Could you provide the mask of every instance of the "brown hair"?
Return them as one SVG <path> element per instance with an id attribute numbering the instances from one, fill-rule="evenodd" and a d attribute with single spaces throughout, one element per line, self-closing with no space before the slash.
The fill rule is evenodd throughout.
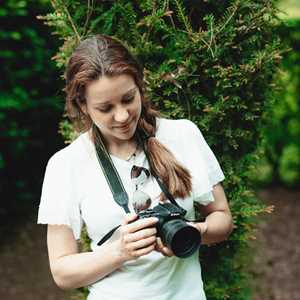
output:
<path id="1" fill-rule="evenodd" d="M 66 91 L 66 109 L 67 115 L 72 122 L 76 131 L 80 132 L 85 131 L 91 128 L 92 122 L 88 115 L 83 112 L 81 108 L 82 104 L 85 103 L 85 88 L 88 83 L 105 75 L 110 77 L 125 74 L 132 76 L 141 94 L 142 106 L 141 116 L 137 127 L 151 137 L 145 140 L 145 147 L 147 148 L 150 160 L 150 164 L 152 168 L 165 184 L 173 196 L 183 198 L 189 195 L 192 189 L 191 176 L 188 170 L 179 164 L 179 163 L 171 152 L 155 138 L 156 128 L 156 119 L 159 115 L 159 112 L 152 108 L 150 103 L 145 96 L 142 69 L 136 60 L 122 43 L 111 37 L 104 35 L 96 35 L 83 40 L 74 51 L 69 59 L 65 74 L 66 82 L 65 93 Z M 163 193 L 160 199 L 164 199 Z"/>

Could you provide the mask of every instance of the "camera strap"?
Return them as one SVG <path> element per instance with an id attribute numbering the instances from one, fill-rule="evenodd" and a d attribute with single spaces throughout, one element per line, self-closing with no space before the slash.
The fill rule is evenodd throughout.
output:
<path id="1" fill-rule="evenodd" d="M 117 204 L 123 208 L 126 213 L 131 213 L 128 206 L 129 198 L 127 192 L 126 192 L 121 179 L 103 142 L 103 138 L 100 131 L 94 123 L 92 129 L 94 134 L 95 142 L 96 155 L 101 168 L 112 193 L 114 199 Z M 182 209 L 177 203 L 167 188 L 158 176 L 153 169 L 143 138 L 150 138 L 145 133 L 141 133 L 139 129 L 136 135 L 137 141 L 142 147 L 144 151 L 145 155 L 150 167 L 150 172 L 154 177 L 159 185 L 161 189 L 169 201 L 178 207 Z M 113 234 L 120 226 L 120 224 L 106 234 L 97 244 L 99 246 L 109 239 Z M 144 135 L 142 139 L 141 135 Z"/>
<path id="2" fill-rule="evenodd" d="M 100 131 L 97 126 L 93 123 L 93 133 L 94 131 L 96 153 L 98 161 L 105 176 L 108 184 L 113 195 L 114 201 L 124 209 L 126 213 L 129 213 L 130 211 L 128 207 L 128 195 L 124 188 L 123 184 L 118 173 L 104 144 L 102 136 Z"/>

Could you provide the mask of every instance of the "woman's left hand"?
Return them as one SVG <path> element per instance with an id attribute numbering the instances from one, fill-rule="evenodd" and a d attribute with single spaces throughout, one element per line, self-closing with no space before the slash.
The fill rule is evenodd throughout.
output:
<path id="1" fill-rule="evenodd" d="M 187 222 L 188 225 L 192 226 L 198 230 L 201 235 L 201 236 L 206 233 L 208 227 L 207 222 L 200 222 L 196 223 L 194 222 Z"/>
<path id="2" fill-rule="evenodd" d="M 173 251 L 166 246 L 165 246 L 161 240 L 161 238 L 157 237 L 156 242 L 155 250 L 159 252 L 163 255 L 169 257 L 174 256 L 174 255 Z"/>
<path id="3" fill-rule="evenodd" d="M 164 245 L 162 241 L 161 242 L 161 238 L 157 237 L 156 242 L 155 250 L 162 253 L 165 257 L 166 256 L 170 257 L 175 255 L 171 249 Z M 187 222 L 187 224 L 194 227 L 198 230 L 201 235 L 205 233 L 207 229 L 207 224 L 206 222 L 196 223 L 191 222 Z"/>

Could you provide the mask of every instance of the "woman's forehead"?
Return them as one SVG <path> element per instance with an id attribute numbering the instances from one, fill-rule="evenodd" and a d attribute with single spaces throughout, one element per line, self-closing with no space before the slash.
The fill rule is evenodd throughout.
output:
<path id="1" fill-rule="evenodd" d="M 109 101 L 110 99 L 119 97 L 135 89 L 136 85 L 134 80 L 132 76 L 125 74 L 117 76 L 110 77 L 104 76 L 91 82 L 86 86 L 86 99 L 92 101 L 92 102 L 97 101 L 97 103 L 102 103 Z"/>

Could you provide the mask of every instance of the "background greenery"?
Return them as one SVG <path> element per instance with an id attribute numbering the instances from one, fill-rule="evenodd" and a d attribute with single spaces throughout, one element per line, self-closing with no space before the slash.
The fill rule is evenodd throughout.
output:
<path id="1" fill-rule="evenodd" d="M 0 164 L 1 224 L 6 222 L 6 218 L 15 208 L 33 202 L 38 203 L 45 163 L 58 146 L 63 144 L 62 138 L 57 135 L 58 122 L 61 117 L 63 102 L 58 97 L 58 92 L 61 86 L 59 75 L 54 63 L 51 59 L 59 45 L 57 39 L 52 37 L 49 30 L 42 22 L 37 20 L 35 16 L 48 12 L 50 4 L 45 1 L 18 1 L 8 0 L 1 4 L 0 11 L 0 42 L 1 46 L 0 55 L 1 75 L 0 84 Z"/>
<path id="2" fill-rule="evenodd" d="M 63 145 L 63 139 L 57 134 L 58 124 L 62 117 L 64 96 L 60 93 L 63 83 L 60 77 L 66 60 L 79 39 L 92 32 L 110 33 L 124 41 L 144 64 L 149 96 L 165 115 L 174 118 L 187 117 L 196 122 L 219 159 L 227 178 L 225 187 L 234 213 L 236 229 L 230 240 L 217 247 L 202 249 L 201 257 L 205 283 L 208 299 L 248 299 L 250 295 L 248 276 L 244 269 L 249 259 L 248 241 L 253 235 L 253 218 L 258 214 L 269 209 L 262 206 L 253 195 L 253 187 L 249 183 L 249 174 L 261 183 L 284 183 L 295 187 L 299 182 L 299 97 L 299 20 L 287 18 L 286 25 L 276 21 L 275 1 L 142 1 L 105 1 L 100 3 L 92 1 L 52 1 L 55 11 L 50 6 L 49 1 L 33 1 L 7 0 L 0 8 L 1 73 L 0 88 L 0 175 L 1 211 L 1 222 L 5 222 L 10 211 L 27 203 L 38 204 L 44 167 L 51 154 Z M 36 19 L 36 15 L 45 15 L 50 11 L 46 19 L 58 36 L 51 35 L 49 29 Z M 61 127 L 67 140 L 71 131 L 67 120 L 62 120 Z M 290 4 L 294 5 L 291 11 L 295 15 L 297 2 L 282 0 L 283 10 Z M 282 71 L 275 77 L 277 88 L 273 81 L 281 55 L 283 56 Z M 61 70 L 56 69 L 51 58 L 60 47 L 56 57 L 56 63 Z M 284 42 L 292 49 L 287 52 L 281 52 Z M 283 43 L 279 44 L 277 34 L 281 36 Z"/>
<path id="3" fill-rule="evenodd" d="M 258 156 L 256 152 L 261 136 L 262 121 L 266 111 L 274 101 L 274 75 L 281 57 L 281 47 L 277 33 L 278 22 L 276 15 L 275 1 L 138 1 L 96 2 L 52 1 L 54 10 L 44 18 L 47 24 L 53 27 L 56 34 L 64 41 L 56 56 L 57 66 L 63 68 L 72 50 L 82 38 L 92 33 L 103 33 L 115 36 L 126 43 L 131 50 L 143 64 L 146 77 L 148 95 L 156 106 L 167 116 L 173 118 L 189 118 L 198 125 L 219 159 L 227 178 L 225 186 L 234 216 L 235 228 L 230 240 L 216 246 L 201 248 L 201 256 L 206 292 L 209 299 L 248 299 L 250 295 L 249 285 L 246 280 L 247 274 L 244 270 L 247 246 L 247 242 L 253 233 L 253 218 L 258 214 L 268 210 L 256 200 L 250 187 L 248 175 L 251 166 L 255 164 Z M 72 131 L 66 130 L 65 135 L 67 139 Z"/>
<path id="4" fill-rule="evenodd" d="M 263 132 L 263 140 L 261 145 L 262 157 L 259 167 L 254 171 L 253 176 L 258 183 L 262 185 L 271 184 L 282 184 L 288 187 L 299 187 L 300 179 L 300 79 L 300 1 L 298 4 L 298 17 L 296 17 L 297 7 L 293 10 L 293 18 L 285 15 L 285 24 L 278 27 L 278 32 L 284 44 L 288 47 L 288 51 L 284 54 L 281 66 L 281 71 L 278 75 L 278 82 L 280 82 L 280 90 L 272 105 L 271 109 L 268 113 L 268 122 Z"/>

